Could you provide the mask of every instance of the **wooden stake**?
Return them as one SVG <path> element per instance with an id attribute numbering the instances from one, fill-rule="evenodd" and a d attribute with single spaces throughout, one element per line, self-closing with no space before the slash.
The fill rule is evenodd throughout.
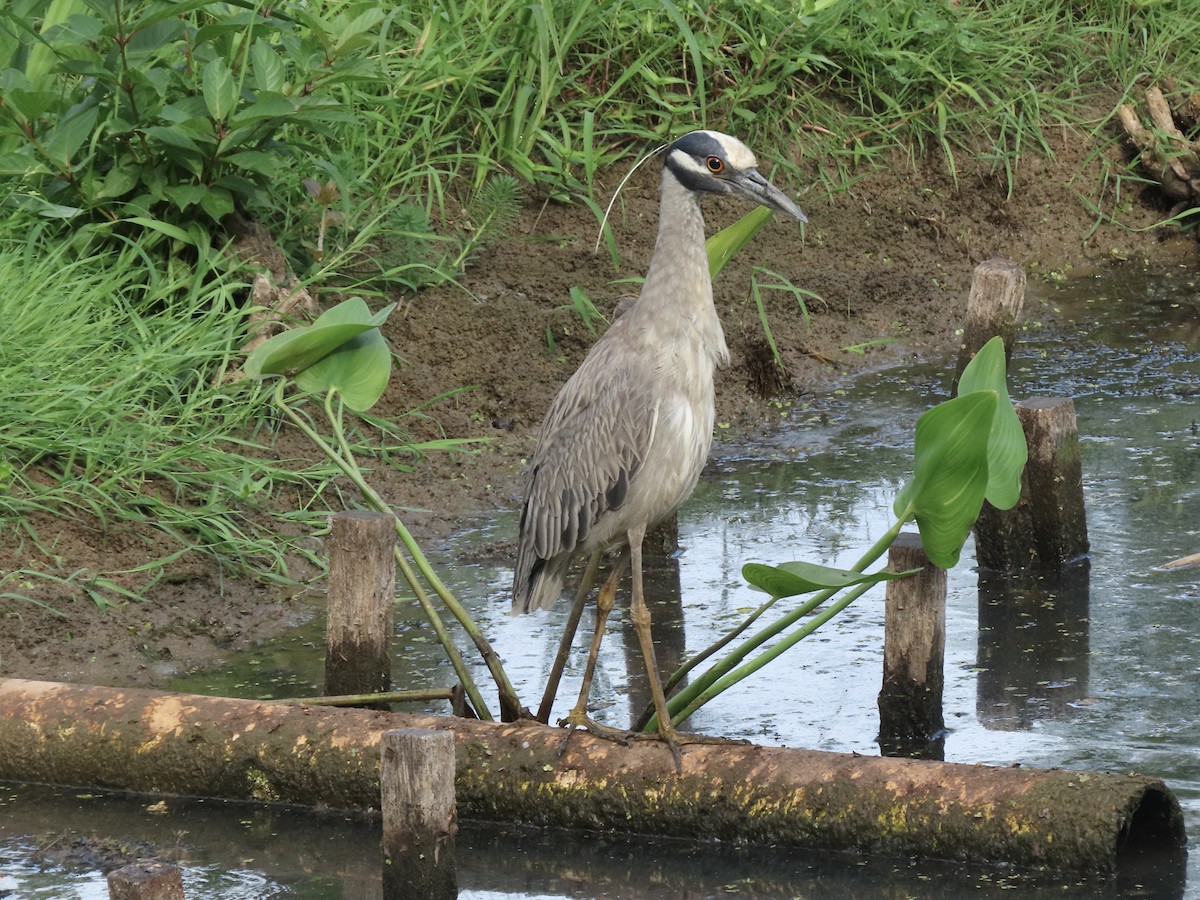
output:
<path id="1" fill-rule="evenodd" d="M 1025 434 L 1029 458 L 1022 480 L 1021 498 L 1013 510 L 999 511 L 985 503 L 975 530 L 977 561 L 981 567 L 999 572 L 1029 567 L 1056 570 L 1089 552 L 1077 426 L 1073 401 L 1068 398 L 1043 398 L 1017 403 L 1016 408 Z"/>
<path id="2" fill-rule="evenodd" d="M 879 744 L 884 755 L 940 760 L 944 758 L 943 686 L 944 682 L 945 613 L 947 594 L 947 572 L 929 563 L 918 534 L 905 532 L 892 545 L 889 552 L 889 569 L 897 572 L 921 567 L 919 575 L 887 582 L 885 600 L 885 635 L 883 684 L 878 700 L 880 719 Z"/>
<path id="3" fill-rule="evenodd" d="M 110 900 L 184 900 L 184 895 L 181 870 L 177 866 L 154 861 L 131 864 L 110 872 L 107 877 Z"/>
<path id="4" fill-rule="evenodd" d="M 384 892 L 386 897 L 453 898 L 457 896 L 455 865 L 455 838 L 457 831 L 455 795 L 455 737 L 451 732 L 421 729 L 397 729 L 381 734 L 381 805 L 383 817 Z"/>
<path id="5" fill-rule="evenodd" d="M 1017 323 L 1023 304 L 1026 281 L 1025 273 L 1017 263 L 1003 259 L 992 259 L 979 264 L 974 272 L 951 395 L 956 395 L 958 383 L 964 368 L 989 339 L 998 335 L 1004 339 L 1006 364 L 1010 358 L 1016 335 Z"/>
<path id="6" fill-rule="evenodd" d="M 391 685 L 390 643 L 394 626 L 395 560 L 393 550 L 396 537 L 393 517 L 388 514 L 364 511 L 346 511 L 334 515 L 329 542 L 328 612 L 325 681 L 326 693 L 331 695 L 364 694 L 387 691 Z"/>

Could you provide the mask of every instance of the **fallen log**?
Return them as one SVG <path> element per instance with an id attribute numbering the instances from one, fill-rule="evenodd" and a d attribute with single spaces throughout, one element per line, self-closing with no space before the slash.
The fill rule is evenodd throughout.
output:
<path id="1" fill-rule="evenodd" d="M 0 779 L 355 809 L 379 808 L 379 745 L 382 732 L 402 727 L 450 730 L 455 735 L 457 812 L 464 818 L 758 843 L 1037 866 L 1060 870 L 1113 872 L 1124 853 L 1156 848 L 1177 849 L 1185 842 L 1180 804 L 1161 780 L 1144 776 L 962 765 L 727 743 L 694 743 L 683 746 L 683 774 L 676 777 L 671 752 L 656 741 L 639 741 L 627 748 L 579 732 L 559 757 L 560 730 L 527 721 L 503 724 L 368 710 L 331 708 L 0 678 Z"/>

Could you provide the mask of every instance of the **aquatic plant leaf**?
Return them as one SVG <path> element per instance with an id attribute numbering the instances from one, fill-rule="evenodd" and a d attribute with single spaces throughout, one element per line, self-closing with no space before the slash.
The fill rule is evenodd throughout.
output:
<path id="1" fill-rule="evenodd" d="M 964 369 L 958 385 L 959 397 L 981 390 L 995 391 L 998 401 L 990 432 L 988 448 L 988 484 L 984 498 L 998 509 L 1011 509 L 1019 500 L 1021 489 L 1021 476 L 1028 457 L 1028 449 L 1020 422 L 1007 390 L 1003 339 L 998 336 L 989 340 Z"/>
<path id="2" fill-rule="evenodd" d="M 897 495 L 893 509 L 899 521 L 915 518 L 926 553 L 933 564 L 948 569 L 957 563 L 964 542 L 979 514 L 988 484 L 988 461 L 990 429 L 999 400 L 995 390 L 980 390 L 941 403 L 922 415 L 916 425 L 914 474 Z"/>
<path id="3" fill-rule="evenodd" d="M 296 375 L 319 361 L 362 333 L 379 327 L 394 308 L 394 302 L 372 315 L 364 300 L 356 297 L 342 302 L 328 310 L 310 325 L 288 330 L 269 339 L 252 352 L 244 365 L 244 371 L 253 378 L 268 375 Z"/>
<path id="4" fill-rule="evenodd" d="M 753 236 L 773 215 L 773 211 L 766 207 L 758 206 L 734 223 L 708 238 L 706 244 L 710 274 L 710 278 L 714 278 L 723 267 Z"/>
<path id="5" fill-rule="evenodd" d="M 376 327 L 359 334 L 319 360 L 296 374 L 295 381 L 297 389 L 316 394 L 323 394 L 331 390 L 337 390 L 346 406 L 357 412 L 363 412 L 371 408 L 379 399 L 388 384 L 391 368 L 391 353 L 386 341 Z"/>
<path id="6" fill-rule="evenodd" d="M 748 563 L 743 566 L 742 574 L 749 584 L 766 592 L 776 598 L 784 598 L 825 589 L 838 589 L 861 584 L 872 584 L 904 577 L 917 573 L 919 569 L 897 572 L 883 570 L 867 574 L 799 561 L 772 566 L 756 563 Z"/>

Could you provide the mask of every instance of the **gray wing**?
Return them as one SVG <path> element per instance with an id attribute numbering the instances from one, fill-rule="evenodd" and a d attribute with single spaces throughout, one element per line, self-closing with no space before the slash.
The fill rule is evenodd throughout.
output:
<path id="1" fill-rule="evenodd" d="M 615 324 L 558 394 L 547 413 L 529 473 L 520 523 L 514 586 L 514 613 L 552 606 L 561 591 L 563 574 L 571 559 L 604 520 L 626 502 L 652 438 L 658 415 L 654 394 L 654 363 L 619 340 L 621 330 Z"/>

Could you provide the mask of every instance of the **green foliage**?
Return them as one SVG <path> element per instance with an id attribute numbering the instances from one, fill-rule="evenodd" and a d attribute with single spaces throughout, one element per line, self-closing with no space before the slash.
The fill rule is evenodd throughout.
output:
<path id="1" fill-rule="evenodd" d="M 273 436 L 260 430 L 262 391 L 221 387 L 220 375 L 233 365 L 243 323 L 237 282 L 208 273 L 204 279 L 178 263 L 163 270 L 132 244 L 111 256 L 76 256 L 68 243 L 46 244 L 36 228 L 19 219 L 0 234 L 0 316 L 5 324 L 0 349 L 0 421 L 0 455 L 10 476 L 0 496 L 0 517 L 6 542 L 30 531 L 25 518 L 38 512 L 90 522 L 103 531 L 119 523 L 131 523 L 168 537 L 163 565 L 183 547 L 207 552 L 232 569 L 252 568 L 276 578 L 287 573 L 286 555 L 295 549 L 284 528 L 265 528 L 256 511 L 282 490 L 322 491 L 333 472 L 328 466 L 310 467 L 267 451 Z M 10 240 L 18 229 L 26 232 L 25 244 Z"/>
<path id="2" fill-rule="evenodd" d="M 0 25 L 10 36 L 0 60 L 0 175 L 21 178 L 24 205 L 44 215 L 110 222 L 130 221 L 178 239 L 202 243 L 205 229 L 195 232 L 190 225 L 197 217 L 213 225 L 239 207 L 263 202 L 287 144 L 284 132 L 333 135 L 332 126 L 353 121 L 335 89 L 349 82 L 374 77 L 373 61 L 360 50 L 384 17 L 378 10 L 322 16 L 297 5 L 285 13 L 247 3 L 158 1 L 102 3 L 60 0 L 39 20 L 39 4 L 27 2 L 0 14 Z"/>
<path id="3" fill-rule="evenodd" d="M 267 390 L 255 381 L 230 382 L 244 337 L 243 283 L 213 268 L 157 259 L 132 242 L 119 242 L 114 252 L 97 253 L 56 238 L 56 226 L 21 213 L 0 224 L 0 318 L 4 323 L 0 360 L 0 541 L 26 543 L 33 575 L 0 579 L 0 597 L 31 599 L 40 580 L 116 603 L 127 590 L 154 582 L 171 562 L 189 551 L 206 554 L 230 571 L 285 581 L 295 559 L 312 559 L 304 540 L 338 498 L 337 468 L 329 462 L 299 459 L 279 452 Z M 66 570 L 53 549 L 40 545 L 35 522 L 40 515 L 83 522 L 101 534 L 125 527 L 159 541 L 136 572 Z M 345 441 L 354 452 L 405 470 L 421 452 L 461 448 L 456 440 L 416 443 L 393 421 L 373 419 L 347 429 Z"/>
<path id="4" fill-rule="evenodd" d="M 572 303 L 562 305 L 557 308 L 574 311 L 590 334 L 596 335 L 598 331 L 596 323 L 604 321 L 604 317 L 595 306 L 591 299 L 583 289 L 577 286 L 572 286 L 568 292 Z"/>
<path id="5" fill-rule="evenodd" d="M 748 583 L 778 599 L 790 597 L 825 589 L 841 589 L 858 585 L 871 585 L 908 576 L 918 571 L 894 572 L 883 570 L 869 574 L 839 569 L 801 561 L 794 561 L 775 566 L 771 566 L 755 563 L 746 563 L 741 572 Z"/>
<path id="6" fill-rule="evenodd" d="M 997 395 L 992 391 L 979 391 L 946 401 L 922 415 L 917 422 L 914 449 L 914 474 L 897 495 L 892 509 L 898 520 L 916 519 L 924 547 L 931 563 L 945 569 L 956 565 L 963 544 L 979 514 L 988 482 L 987 462 L 990 425 L 996 415 Z"/>
<path id="7" fill-rule="evenodd" d="M 373 315 L 361 298 L 351 298 L 329 309 L 310 325 L 289 329 L 270 338 L 253 351 L 244 364 L 245 373 L 253 378 L 275 375 L 289 375 L 301 391 L 322 396 L 332 391 L 341 396 L 347 407 L 357 412 L 369 410 L 380 398 L 387 385 L 391 370 L 391 353 L 379 329 L 394 308 L 394 302 Z"/>
<path id="8" fill-rule="evenodd" d="M 773 215 L 773 211 L 763 206 L 757 206 L 735 222 L 709 237 L 706 242 L 710 276 L 715 279 L 724 266 L 766 223 Z"/>

